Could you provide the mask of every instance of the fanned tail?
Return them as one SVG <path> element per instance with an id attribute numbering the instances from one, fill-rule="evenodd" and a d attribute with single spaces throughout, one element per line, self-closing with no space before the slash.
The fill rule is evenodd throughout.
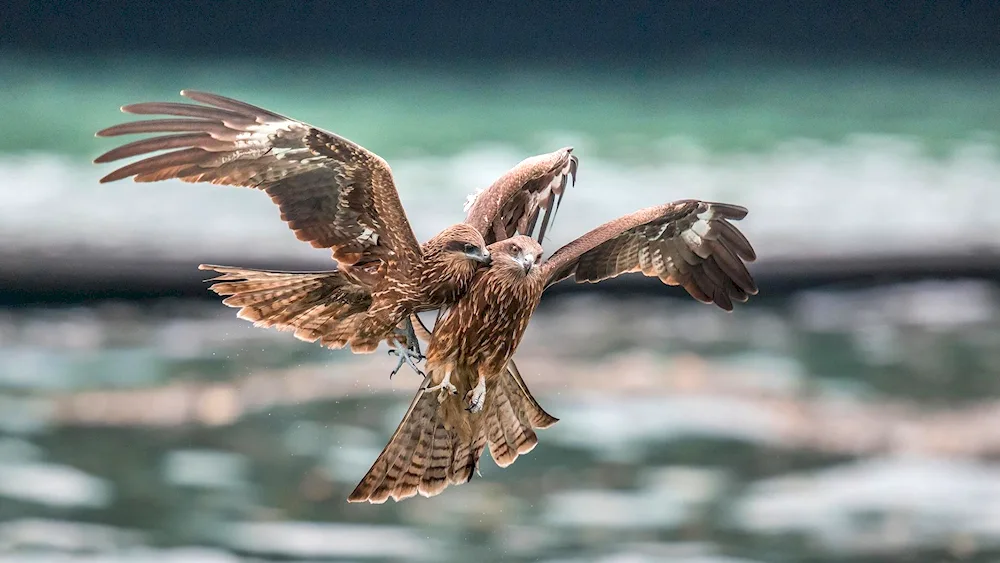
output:
<path id="1" fill-rule="evenodd" d="M 441 402 L 437 391 L 424 392 L 434 376 L 429 374 L 421 385 L 408 410 L 388 443 L 367 473 L 348 498 L 349 502 L 367 502 L 380 504 L 391 498 L 398 501 L 420 494 L 427 497 L 437 495 L 451 483 L 467 481 L 469 477 L 457 474 L 456 470 L 464 467 L 470 457 L 476 461 L 481 454 L 485 443 L 476 448 L 473 429 L 461 415 L 455 397 L 446 394 Z M 465 452 L 461 463 L 456 463 L 455 454 Z"/>
<path id="2" fill-rule="evenodd" d="M 465 411 L 461 399 L 469 390 L 466 377 L 452 378 L 459 392 L 455 396 L 423 391 L 433 379 L 433 373 L 426 377 L 399 426 L 371 468 L 348 498 L 349 502 L 383 503 L 390 498 L 400 501 L 418 494 L 427 497 L 439 494 L 449 485 L 467 483 L 475 475 L 479 460 L 487 445 L 498 466 L 505 467 L 513 463 L 519 455 L 529 453 L 538 443 L 534 428 L 546 428 L 559 421 L 543 410 L 533 398 L 511 361 L 505 374 L 488 387 L 485 410 L 477 415 Z"/>
<path id="3" fill-rule="evenodd" d="M 215 271 L 223 275 L 207 280 L 215 283 L 208 288 L 222 296 L 227 296 L 223 303 L 228 306 L 240 309 L 237 315 L 259 327 L 272 327 L 285 331 L 294 331 L 295 337 L 308 342 L 318 341 L 324 346 L 335 349 L 344 347 L 357 330 L 371 302 L 371 295 L 367 290 L 337 270 L 321 272 L 280 272 L 202 264 L 198 269 Z"/>

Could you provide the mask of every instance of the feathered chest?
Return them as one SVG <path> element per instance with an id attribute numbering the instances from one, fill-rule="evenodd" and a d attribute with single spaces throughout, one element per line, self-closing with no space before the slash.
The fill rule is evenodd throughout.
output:
<path id="1" fill-rule="evenodd" d="M 519 344 L 532 314 L 539 303 L 543 287 L 540 279 L 530 276 L 519 279 L 510 279 L 501 275 L 487 275 L 479 276 L 464 297 L 449 312 L 434 332 L 435 338 L 428 353 L 430 359 L 446 359 L 470 367 L 476 367 L 485 362 L 499 370 L 510 358 Z"/>
<path id="2" fill-rule="evenodd" d="M 424 265 L 420 277 L 419 285 L 423 303 L 429 308 L 437 308 L 454 304 L 465 294 L 469 287 L 475 274 L 476 266 L 465 260 L 427 260 Z"/>

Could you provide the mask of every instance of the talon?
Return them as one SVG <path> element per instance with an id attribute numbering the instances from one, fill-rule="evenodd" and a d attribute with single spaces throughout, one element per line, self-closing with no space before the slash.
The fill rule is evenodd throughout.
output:
<path id="1" fill-rule="evenodd" d="M 390 348 L 388 353 L 399 357 L 396 367 L 390 372 L 390 380 L 399 371 L 404 363 L 416 372 L 421 378 L 425 377 L 425 373 L 414 363 L 426 359 L 421 353 L 414 354 L 410 348 Z"/>
<path id="2" fill-rule="evenodd" d="M 449 395 L 457 395 L 457 389 L 453 386 L 449 384 L 441 388 L 438 393 L 438 399 L 439 403 L 444 402 Z"/>
<path id="3" fill-rule="evenodd" d="M 441 383 L 424 389 L 425 392 L 438 391 L 438 396 L 439 402 L 443 402 L 446 397 L 445 393 L 446 391 L 452 395 L 457 395 L 458 392 L 456 387 L 450 382 L 450 372 L 447 372 Z"/>
<path id="4" fill-rule="evenodd" d="M 485 403 L 486 392 L 485 379 L 480 377 L 478 384 L 466 394 L 465 399 L 468 405 L 466 410 L 474 414 L 482 411 Z"/>

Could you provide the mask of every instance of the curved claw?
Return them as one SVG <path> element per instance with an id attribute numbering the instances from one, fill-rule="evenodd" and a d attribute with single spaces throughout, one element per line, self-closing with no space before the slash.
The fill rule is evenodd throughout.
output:
<path id="1" fill-rule="evenodd" d="M 389 376 L 390 380 L 399 371 L 404 363 L 408 366 L 421 377 L 425 377 L 425 373 L 414 363 L 426 359 L 422 354 L 414 354 L 408 349 L 398 349 L 394 348 L 387 351 L 391 355 L 396 355 L 400 358 L 396 366 L 391 372 Z"/>
<path id="2" fill-rule="evenodd" d="M 481 412 L 483 409 L 485 404 L 486 392 L 485 380 L 481 377 L 477 385 L 467 393 L 465 398 L 467 405 L 466 410 L 473 414 Z"/>

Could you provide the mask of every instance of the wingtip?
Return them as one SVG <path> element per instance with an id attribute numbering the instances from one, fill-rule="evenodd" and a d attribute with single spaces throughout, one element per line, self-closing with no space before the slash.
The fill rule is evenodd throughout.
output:
<path id="1" fill-rule="evenodd" d="M 114 157 L 113 151 L 109 151 L 96 157 L 93 161 L 96 164 L 101 164 L 111 162 L 118 159 Z"/>
<path id="2" fill-rule="evenodd" d="M 347 498 L 348 503 L 358 503 L 367 502 L 375 504 L 382 504 L 387 499 L 383 499 L 380 501 L 372 498 L 372 492 L 370 486 L 366 487 L 366 483 L 363 479 L 352 491 Z"/>
<path id="3" fill-rule="evenodd" d="M 388 497 L 380 499 L 373 498 L 369 495 L 355 491 L 347 497 L 347 502 L 353 504 L 367 502 L 371 504 L 376 504 L 380 505 L 385 503 L 388 499 Z"/>

